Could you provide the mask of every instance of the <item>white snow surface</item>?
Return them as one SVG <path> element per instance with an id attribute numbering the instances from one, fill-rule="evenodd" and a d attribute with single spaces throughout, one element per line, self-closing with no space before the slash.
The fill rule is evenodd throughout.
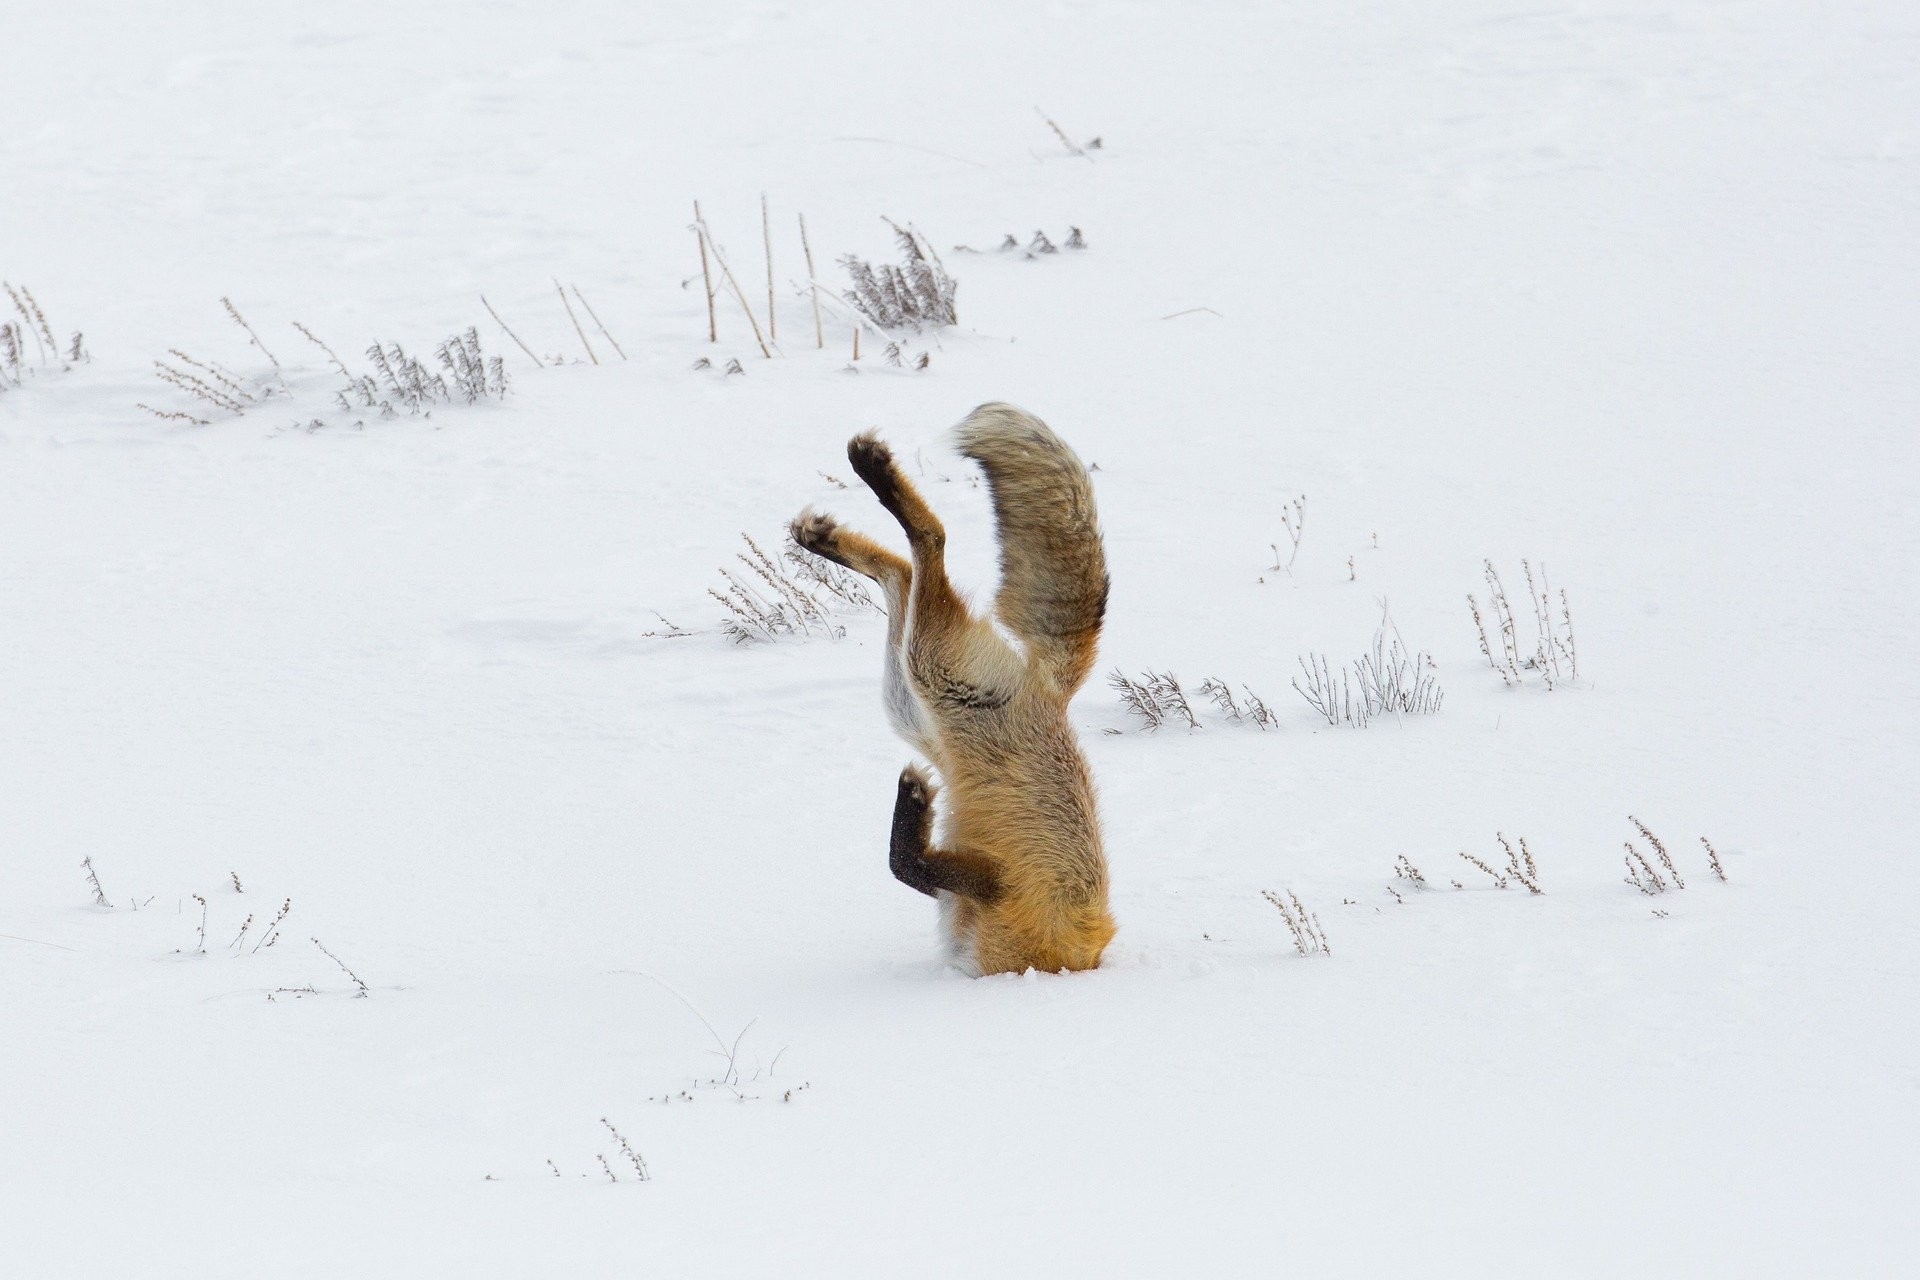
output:
<path id="1" fill-rule="evenodd" d="M 60 338 L 83 329 L 90 362 L 35 370 L 0 398 L 0 1268 L 8 1276 L 1898 1275 L 1916 1241 L 1915 665 L 1920 18 L 1909 4 L 1636 0 L 1215 4 L 181 3 L 8 6 L 0 275 L 33 290 Z M 989 398 L 1040 413 L 1093 464 L 1114 583 L 1100 671 L 1071 709 L 1100 784 L 1119 935 L 1096 973 L 967 979 L 940 959 L 932 905 L 888 876 L 884 848 L 902 745 L 880 707 L 881 618 L 846 612 L 843 637 L 735 646 L 710 595 L 747 532 L 767 547 L 808 503 L 897 544 L 900 535 L 844 466 L 846 437 L 878 426 L 948 521 L 954 574 L 988 602 L 996 570 L 987 493 L 943 433 Z M 959 281 L 960 327 L 909 341 L 931 367 L 892 369 L 833 315 L 816 351 L 793 218 L 804 211 L 821 279 L 841 253 L 894 258 L 884 215 L 922 228 Z M 354 363 L 375 338 L 422 354 L 469 324 L 514 377 L 506 402 L 388 418 L 334 402 L 338 377 L 295 320 Z M 1440 713 L 1331 729 L 1288 687 L 1300 655 L 1365 650 L 1384 604 L 1446 691 Z M 1466 604 L 1491 556 L 1525 613 L 1522 557 L 1569 592 L 1582 678 L 1509 689 L 1481 656 Z M 1252 685 L 1283 723 L 1141 731 L 1102 680 L 1113 667 Z M 710 347 L 690 208 L 696 198 L 764 320 L 760 192 L 774 216 L 779 353 L 762 359 L 730 294 Z M 152 373 L 170 347 L 232 368 L 262 401 L 195 427 L 134 408 L 194 409 Z M 1663 836 L 1688 887 L 1650 898 L 1621 882 L 1629 813 Z M 576 284 L 630 357 L 586 364 L 553 280 Z M 1494 834 L 1526 835 L 1546 893 L 1498 889 L 1457 853 L 1503 862 Z M 1298 892 L 1333 951 L 1302 957 L 1261 889 Z M 1030 260 L 992 246 L 1074 226 L 1089 248 Z M 1273 571 L 1284 501 L 1309 495 L 1298 563 Z M 567 363 L 535 368 L 478 305 L 483 291 L 529 346 Z M 227 318 L 231 296 L 285 372 Z M 646 1159 L 642 1184 L 600 1118 Z M 280 941 L 252 950 L 286 898 Z M 1393 878 L 1405 854 L 1434 887 Z"/>

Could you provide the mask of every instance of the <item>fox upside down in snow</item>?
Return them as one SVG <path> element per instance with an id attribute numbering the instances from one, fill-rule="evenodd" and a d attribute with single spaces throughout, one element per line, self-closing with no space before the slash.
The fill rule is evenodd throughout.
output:
<path id="1" fill-rule="evenodd" d="M 998 524 L 1002 577 L 994 612 L 1022 646 L 1010 645 L 989 619 L 972 615 L 945 574 L 943 525 L 873 432 L 857 436 L 847 446 L 851 467 L 906 531 L 911 561 L 809 509 L 794 520 L 790 532 L 801 547 L 877 581 L 889 604 L 884 697 L 892 727 L 934 765 L 944 790 L 945 827 L 939 844 L 932 839 L 934 787 L 923 770 L 910 764 L 899 779 L 890 844 L 890 869 L 903 883 L 938 899 L 954 955 L 986 973 L 1095 968 L 1114 932 L 1092 777 L 1067 716 L 1068 701 L 1090 672 L 1107 600 L 1109 582 L 1090 480 L 1080 460 L 1044 423 L 1008 404 L 981 405 L 958 427 L 958 450 L 981 463 L 988 479 Z"/>

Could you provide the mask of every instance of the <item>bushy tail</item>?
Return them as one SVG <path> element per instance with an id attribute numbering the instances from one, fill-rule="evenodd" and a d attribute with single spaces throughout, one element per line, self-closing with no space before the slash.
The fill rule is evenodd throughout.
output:
<path id="1" fill-rule="evenodd" d="M 995 610 L 1004 624 L 1025 643 L 1030 661 L 1048 671 L 1065 696 L 1080 687 L 1091 669 L 1107 600 L 1109 581 L 1090 478 L 1079 458 L 1040 420 L 1006 403 L 988 403 L 976 408 L 957 428 L 958 451 L 981 463 L 987 475 L 997 518 L 1002 572 Z"/>

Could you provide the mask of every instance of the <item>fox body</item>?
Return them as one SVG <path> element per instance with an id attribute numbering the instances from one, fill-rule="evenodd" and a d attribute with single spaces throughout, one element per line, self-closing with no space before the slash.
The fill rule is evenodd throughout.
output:
<path id="1" fill-rule="evenodd" d="M 934 783 L 923 769 L 910 764 L 899 778 L 889 851 L 890 868 L 899 880 L 938 899 L 953 954 L 982 973 L 1094 969 L 1114 932 L 1092 777 L 1066 713 L 1069 701 L 1091 670 L 1107 599 L 1108 579 L 1090 480 L 1082 463 L 1043 422 L 1007 404 L 979 406 L 958 428 L 959 451 L 981 463 L 992 491 L 1003 571 L 994 613 L 1019 644 L 1010 643 L 990 619 L 972 614 L 945 574 L 945 528 L 873 432 L 853 438 L 847 450 L 852 468 L 906 532 L 911 560 L 809 509 L 790 528 L 799 546 L 875 580 L 886 597 L 889 612 L 883 697 L 893 729 L 926 757 L 939 777 L 945 823 L 936 842 L 933 826 Z"/>

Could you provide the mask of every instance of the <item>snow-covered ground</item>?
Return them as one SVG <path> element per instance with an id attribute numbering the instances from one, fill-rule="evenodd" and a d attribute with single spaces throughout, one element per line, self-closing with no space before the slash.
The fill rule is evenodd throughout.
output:
<path id="1" fill-rule="evenodd" d="M 0 393 L 0 1274 L 23 1277 L 738 1275 L 1890 1275 L 1912 1264 L 1920 1107 L 1915 942 L 1916 339 L 1920 339 L 1920 21 L 1908 5 L 1599 0 L 1586 3 L 765 5 L 124 3 L 7 11 L 0 276 L 33 290 L 61 342 L 80 329 L 92 359 Z M 879 708 L 881 618 L 847 611 L 843 635 L 736 647 L 710 594 L 748 533 L 769 549 L 804 504 L 898 536 L 843 464 L 847 436 L 880 426 L 948 517 L 955 573 L 987 599 L 995 569 L 987 497 L 942 432 L 987 398 L 1039 412 L 1094 464 L 1115 587 L 1101 666 L 1250 685 L 1282 722 L 1144 731 L 1097 679 L 1073 708 L 1102 790 L 1120 933 L 1097 973 L 970 980 L 938 962 L 930 905 L 886 874 L 884 843 L 903 747 Z M 925 230 L 959 281 L 960 327 L 914 340 L 897 370 L 832 315 L 815 350 L 795 214 L 827 279 L 841 253 L 892 259 L 885 215 Z M 507 401 L 389 418 L 334 402 L 340 378 L 297 320 L 356 367 L 375 338 L 423 355 L 469 324 L 514 379 Z M 1303 654 L 1361 654 L 1385 609 L 1445 690 L 1440 713 L 1330 728 L 1288 687 Z M 1531 651 L 1523 557 L 1569 593 L 1580 678 L 1509 688 L 1481 655 L 1467 604 L 1495 560 Z M 709 347 L 691 204 L 697 199 L 764 322 L 760 193 L 773 212 L 780 352 L 765 360 L 728 294 Z M 170 348 L 231 368 L 259 403 L 223 414 L 154 378 Z M 1632 813 L 1664 838 L 1688 887 L 1648 897 L 1621 881 Z M 576 285 L 630 357 L 587 364 L 553 280 Z M 1505 865 L 1495 833 L 1527 837 L 1545 895 L 1497 887 L 1458 853 Z M 1263 890 L 1295 891 L 1323 925 L 1331 955 L 1299 956 Z M 1089 247 L 1031 259 L 993 246 L 1073 227 Z M 1273 569 L 1288 499 L 1308 495 L 1292 572 Z M 537 369 L 479 307 L 482 292 L 535 351 L 569 363 Z M 228 318 L 229 296 L 284 371 Z M 642 1185 L 602 1117 L 646 1160 Z"/>

